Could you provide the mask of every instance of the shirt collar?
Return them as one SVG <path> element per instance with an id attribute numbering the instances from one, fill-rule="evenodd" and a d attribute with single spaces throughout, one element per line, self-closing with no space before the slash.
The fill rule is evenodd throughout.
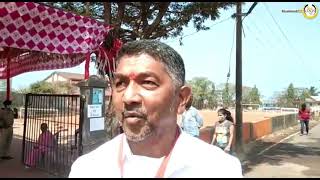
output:
<path id="1" fill-rule="evenodd" d="M 125 160 L 126 160 L 130 159 L 133 155 L 133 154 L 130 148 L 125 134 L 123 133 L 124 138 L 123 139 L 124 143 L 123 141 L 123 153 Z"/>
<path id="2" fill-rule="evenodd" d="M 182 131 L 181 127 L 179 127 L 180 135 L 176 143 L 172 152 L 172 154 L 168 164 L 168 166 L 165 173 L 165 177 L 167 177 L 173 173 L 177 170 L 182 169 L 186 164 L 186 159 L 184 154 L 185 150 L 183 146 L 185 139 L 186 134 Z M 122 139 L 124 140 L 123 145 L 123 149 L 124 157 L 125 161 L 126 161 L 130 160 L 133 156 L 133 154 L 130 148 L 126 137 L 124 133 L 123 134 L 124 138 Z"/>

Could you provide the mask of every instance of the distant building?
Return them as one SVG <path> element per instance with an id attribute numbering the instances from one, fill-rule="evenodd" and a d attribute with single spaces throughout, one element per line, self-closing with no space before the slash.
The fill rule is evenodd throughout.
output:
<path id="1" fill-rule="evenodd" d="M 46 78 L 43 80 L 46 82 L 52 83 L 59 82 L 67 82 L 73 85 L 77 84 L 78 83 L 83 80 L 84 80 L 84 74 L 73 73 L 65 72 L 58 72 L 56 71 L 54 72 Z"/>
<path id="2" fill-rule="evenodd" d="M 319 116 L 320 112 L 320 96 L 310 96 L 308 99 L 307 97 L 305 101 L 306 103 L 315 114 L 317 116 Z"/>
<path id="3" fill-rule="evenodd" d="M 262 100 L 262 107 L 276 107 L 277 106 L 276 103 L 276 99 L 264 99 L 266 100 Z"/>
<path id="4" fill-rule="evenodd" d="M 55 71 L 42 81 L 44 81 L 50 83 L 66 82 L 67 83 L 71 85 L 72 87 L 70 94 L 80 94 L 80 90 L 79 87 L 76 86 L 76 84 L 83 80 L 84 80 L 84 74 L 73 73 L 65 72 L 61 72 Z"/>
<path id="5" fill-rule="evenodd" d="M 77 86 L 76 86 L 80 81 L 84 80 L 84 74 L 74 73 L 65 72 L 61 72 L 55 71 L 46 78 L 43 81 L 51 83 L 64 82 L 70 83 L 69 84 L 73 87 L 69 93 L 72 94 L 80 94 L 80 88 Z M 111 91 L 107 89 L 106 88 L 105 95 L 107 96 L 111 96 Z M 106 81 L 107 83 L 107 78 Z"/>
<path id="6" fill-rule="evenodd" d="M 307 105 L 308 104 L 310 107 L 314 106 L 312 107 L 319 106 L 320 106 L 320 96 L 310 96 L 308 99 L 307 97 L 305 101 Z"/>

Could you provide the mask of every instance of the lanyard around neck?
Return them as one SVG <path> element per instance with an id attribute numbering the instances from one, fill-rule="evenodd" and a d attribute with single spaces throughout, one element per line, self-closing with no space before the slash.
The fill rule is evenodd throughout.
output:
<path id="1" fill-rule="evenodd" d="M 155 176 L 155 178 L 163 178 L 164 176 L 165 171 L 172 153 L 172 151 L 180 134 L 179 128 L 177 128 L 175 139 L 173 144 L 170 150 L 170 152 L 163 160 Z M 124 169 L 124 163 L 125 159 L 123 155 L 123 147 L 124 135 L 123 133 L 121 140 L 119 149 L 118 158 L 118 162 L 120 170 L 121 176 L 123 179 Z"/>

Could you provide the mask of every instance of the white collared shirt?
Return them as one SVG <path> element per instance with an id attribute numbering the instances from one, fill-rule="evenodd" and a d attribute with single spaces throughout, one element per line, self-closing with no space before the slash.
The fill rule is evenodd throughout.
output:
<path id="1" fill-rule="evenodd" d="M 240 162 L 237 158 L 226 153 L 217 147 L 209 144 L 182 131 L 173 149 L 172 154 L 165 172 L 164 177 L 168 178 L 183 177 L 202 177 L 206 178 L 213 177 L 243 177 L 242 170 Z M 121 134 L 112 139 L 91 152 L 78 158 L 72 166 L 69 176 L 70 178 L 83 177 L 121 177 L 120 170 L 118 163 L 118 156 L 120 143 L 122 134 Z M 124 177 L 131 177 L 129 178 L 140 177 L 145 178 L 154 177 L 164 157 L 160 158 L 154 158 L 143 156 L 133 155 L 125 138 L 123 151 L 125 156 L 124 167 Z"/>

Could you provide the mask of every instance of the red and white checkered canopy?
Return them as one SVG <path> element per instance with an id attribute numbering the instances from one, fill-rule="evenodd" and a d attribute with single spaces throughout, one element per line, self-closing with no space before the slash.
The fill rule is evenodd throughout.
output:
<path id="1" fill-rule="evenodd" d="M 99 58 L 98 62 L 109 61 L 113 61 L 117 51 L 121 46 L 121 41 L 118 40 L 114 41 L 113 47 L 109 50 L 104 49 L 102 45 L 112 26 L 104 24 L 93 19 L 46 6 L 38 3 L 30 2 L 0 2 L 0 79 L 9 78 L 20 74 L 26 72 L 44 70 L 48 70 L 73 67 L 80 64 L 85 60 L 89 60 L 90 53 L 95 52 Z M 112 68 L 108 66 L 109 62 L 103 64 L 103 70 Z"/>

